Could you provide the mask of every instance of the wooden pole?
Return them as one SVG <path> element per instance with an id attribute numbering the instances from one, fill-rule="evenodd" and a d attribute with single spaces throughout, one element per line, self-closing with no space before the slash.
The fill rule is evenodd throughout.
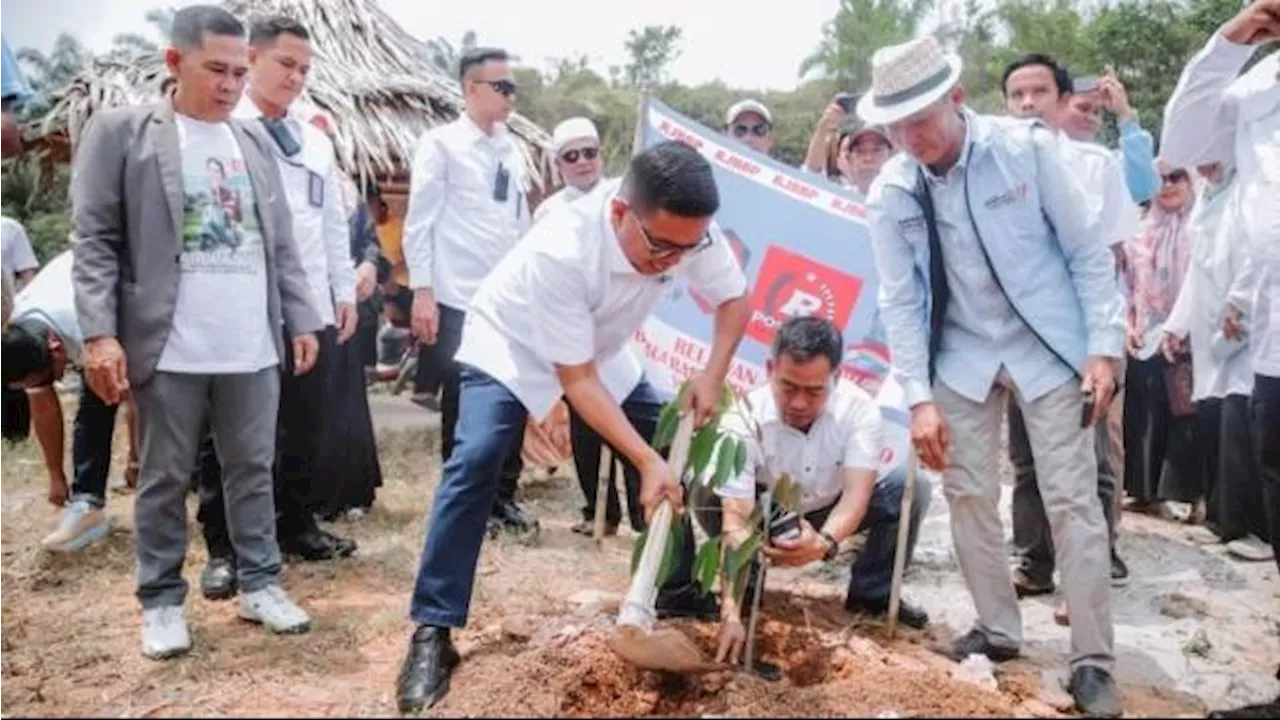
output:
<path id="1" fill-rule="evenodd" d="M 907 474 L 901 502 L 898 533 L 895 551 L 888 614 L 888 629 L 891 640 L 896 634 L 901 597 L 901 585 L 904 572 L 914 496 L 914 488 L 917 469 L 917 457 L 915 451 L 910 449 L 907 462 Z"/>
<path id="2" fill-rule="evenodd" d="M 602 443 L 599 465 L 597 469 L 598 474 L 593 525 L 593 537 L 597 545 L 601 544 L 604 536 L 607 500 L 609 487 L 614 481 L 612 469 L 614 465 L 613 455 L 611 450 L 607 444 Z"/>

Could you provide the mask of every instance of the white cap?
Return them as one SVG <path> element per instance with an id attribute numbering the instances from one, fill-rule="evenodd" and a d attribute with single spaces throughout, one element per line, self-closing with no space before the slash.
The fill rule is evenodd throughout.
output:
<path id="1" fill-rule="evenodd" d="M 748 99 L 739 102 L 730 107 L 726 114 L 725 123 L 727 125 L 734 123 L 740 115 L 749 112 L 760 115 L 763 119 L 771 125 L 773 124 L 772 115 L 768 108 L 758 100 Z"/>
<path id="2" fill-rule="evenodd" d="M 599 135 L 596 127 L 590 119 L 583 117 L 574 117 L 561 122 L 554 128 L 551 146 L 553 155 L 559 155 L 563 148 L 574 140 L 588 139 L 599 142 Z"/>

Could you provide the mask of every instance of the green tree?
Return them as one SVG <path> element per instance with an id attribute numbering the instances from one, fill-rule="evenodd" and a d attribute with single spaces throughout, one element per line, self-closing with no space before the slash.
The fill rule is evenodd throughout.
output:
<path id="1" fill-rule="evenodd" d="M 53 93 L 68 85 L 72 79 L 86 69 L 93 58 L 93 54 L 73 35 L 64 32 L 59 34 L 50 53 L 46 54 L 33 48 L 23 48 L 17 51 L 17 58 L 25 67 L 25 75 L 35 94 L 35 98 L 23 107 L 23 116 L 26 121 L 33 122 L 43 118 L 53 107 Z"/>
<path id="2" fill-rule="evenodd" d="M 682 37 L 682 29 L 673 25 L 662 26 L 648 25 L 640 29 L 631 30 L 625 45 L 631 59 L 624 71 L 625 81 L 628 86 L 635 88 L 653 88 L 665 82 L 668 67 L 680 54 L 679 43 Z"/>
<path id="3" fill-rule="evenodd" d="M 814 74 L 834 80 L 839 88 L 860 92 L 871 85 L 871 57 L 878 48 L 906 41 L 915 35 L 919 22 L 932 3 L 928 0 L 841 0 L 840 6 L 832 20 L 824 24 L 821 31 L 821 40 L 816 50 L 802 61 L 799 68 L 800 76 L 805 77 Z"/>
<path id="4" fill-rule="evenodd" d="M 113 47 L 106 56 L 110 59 L 126 62 L 143 55 L 158 53 L 170 37 L 173 18 L 176 11 L 170 7 L 149 10 L 143 17 L 152 28 L 152 36 L 136 32 L 120 33 L 113 38 Z"/>
<path id="5" fill-rule="evenodd" d="M 23 224 L 38 258 L 42 264 L 69 246 L 69 236 L 72 229 L 69 192 L 70 166 L 48 163 L 45 153 L 29 153 L 20 157 L 5 160 L 0 178 L 0 200 L 3 214 Z"/>

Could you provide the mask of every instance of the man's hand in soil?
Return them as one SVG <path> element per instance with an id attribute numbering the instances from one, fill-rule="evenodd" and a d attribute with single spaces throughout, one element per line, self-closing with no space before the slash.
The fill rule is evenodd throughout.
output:
<path id="1" fill-rule="evenodd" d="M 949 430 L 944 419 L 934 403 L 929 402 L 919 404 L 912 408 L 912 441 L 923 465 L 927 468 L 938 471 L 945 470 L 950 439 Z"/>
<path id="2" fill-rule="evenodd" d="M 721 622 L 718 648 L 715 660 L 718 663 L 738 664 L 741 660 L 742 651 L 746 640 L 746 629 L 735 611 L 731 617 L 725 617 Z"/>
<path id="3" fill-rule="evenodd" d="M 1255 0 L 1222 27 L 1222 35 L 1229 41 L 1238 45 L 1256 45 L 1280 39 L 1280 0 Z"/>
<path id="4" fill-rule="evenodd" d="M 764 546 L 763 551 L 774 565 L 797 567 L 810 564 L 823 558 L 827 550 L 827 541 L 805 520 L 801 518 L 801 536 L 790 540 L 777 538 Z"/>

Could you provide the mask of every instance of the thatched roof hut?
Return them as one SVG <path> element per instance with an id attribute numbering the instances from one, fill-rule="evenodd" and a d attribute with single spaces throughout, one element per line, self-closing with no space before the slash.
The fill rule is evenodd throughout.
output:
<path id="1" fill-rule="evenodd" d="M 316 56 L 303 100 L 329 112 L 337 122 L 337 150 L 342 166 L 352 174 L 374 177 L 399 185 L 408 179 L 407 163 L 418 135 L 426 128 L 456 119 L 462 111 L 463 98 L 458 80 L 443 73 L 430 62 L 426 44 L 408 33 L 372 0 L 225 0 L 222 5 L 246 21 L 263 15 L 286 14 L 308 26 Z M 156 101 L 167 76 L 162 54 L 155 52 L 128 63 L 100 59 L 57 94 L 56 105 L 42 125 L 42 136 L 62 135 L 74 146 L 87 119 L 96 109 Z M 536 195 L 546 191 L 552 182 L 548 134 L 527 118 L 514 114 L 508 123 L 523 152 Z"/>

